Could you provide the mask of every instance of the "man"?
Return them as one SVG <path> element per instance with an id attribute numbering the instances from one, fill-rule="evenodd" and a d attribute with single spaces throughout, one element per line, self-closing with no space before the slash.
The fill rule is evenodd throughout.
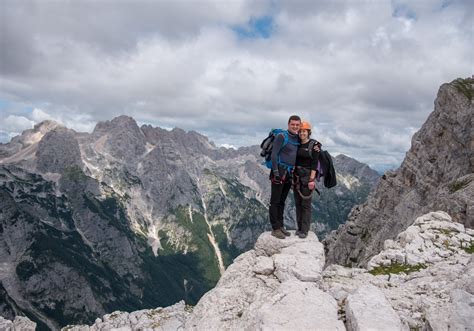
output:
<path id="1" fill-rule="evenodd" d="M 273 145 L 271 157 L 272 163 L 272 169 L 270 174 L 271 186 L 271 194 L 269 212 L 269 216 L 272 228 L 272 235 L 277 238 L 282 239 L 291 234 L 284 227 L 283 218 L 285 202 L 292 184 L 291 179 L 292 174 L 295 164 L 299 142 L 298 132 L 301 124 L 300 116 L 292 115 L 288 121 L 288 126 L 287 141 L 285 144 L 285 134 L 281 133 L 276 136 Z"/>

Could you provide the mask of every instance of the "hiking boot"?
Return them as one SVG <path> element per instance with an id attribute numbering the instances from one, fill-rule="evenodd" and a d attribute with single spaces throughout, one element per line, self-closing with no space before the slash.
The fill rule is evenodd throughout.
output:
<path id="1" fill-rule="evenodd" d="M 275 229 L 277 230 L 272 230 L 271 235 L 279 239 L 285 239 L 286 237 L 282 231 L 280 230 L 282 229 Z"/>
<path id="2" fill-rule="evenodd" d="M 301 233 L 300 231 L 298 235 L 299 237 L 299 238 L 303 239 L 307 237 L 308 233 L 306 232 L 301 231 Z"/>
<path id="3" fill-rule="evenodd" d="M 296 230 L 295 232 L 295 236 L 297 236 L 302 232 L 300 230 Z"/>
<path id="4" fill-rule="evenodd" d="M 281 232 L 286 236 L 290 236 L 292 234 L 284 228 L 282 228 L 284 227 L 280 228 Z"/>

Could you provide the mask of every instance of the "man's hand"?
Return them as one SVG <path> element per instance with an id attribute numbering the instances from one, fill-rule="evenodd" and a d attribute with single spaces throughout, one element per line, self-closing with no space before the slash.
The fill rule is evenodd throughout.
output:
<path id="1" fill-rule="evenodd" d="M 308 181 L 308 187 L 311 191 L 315 189 L 316 186 L 314 181 L 310 181 L 309 183 Z"/>

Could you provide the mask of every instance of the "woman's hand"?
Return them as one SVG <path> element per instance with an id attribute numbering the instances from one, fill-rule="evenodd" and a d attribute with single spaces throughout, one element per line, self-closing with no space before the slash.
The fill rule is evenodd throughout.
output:
<path id="1" fill-rule="evenodd" d="M 308 187 L 310 190 L 314 190 L 316 186 L 314 181 L 310 181 L 309 183 L 308 181 Z"/>

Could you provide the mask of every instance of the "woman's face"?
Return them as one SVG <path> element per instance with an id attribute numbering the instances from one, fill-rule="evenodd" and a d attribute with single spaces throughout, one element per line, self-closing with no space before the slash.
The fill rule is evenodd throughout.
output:
<path id="1" fill-rule="evenodd" d="M 308 139 L 309 135 L 308 134 L 308 130 L 301 130 L 300 129 L 299 134 L 300 139 L 304 141 Z"/>

